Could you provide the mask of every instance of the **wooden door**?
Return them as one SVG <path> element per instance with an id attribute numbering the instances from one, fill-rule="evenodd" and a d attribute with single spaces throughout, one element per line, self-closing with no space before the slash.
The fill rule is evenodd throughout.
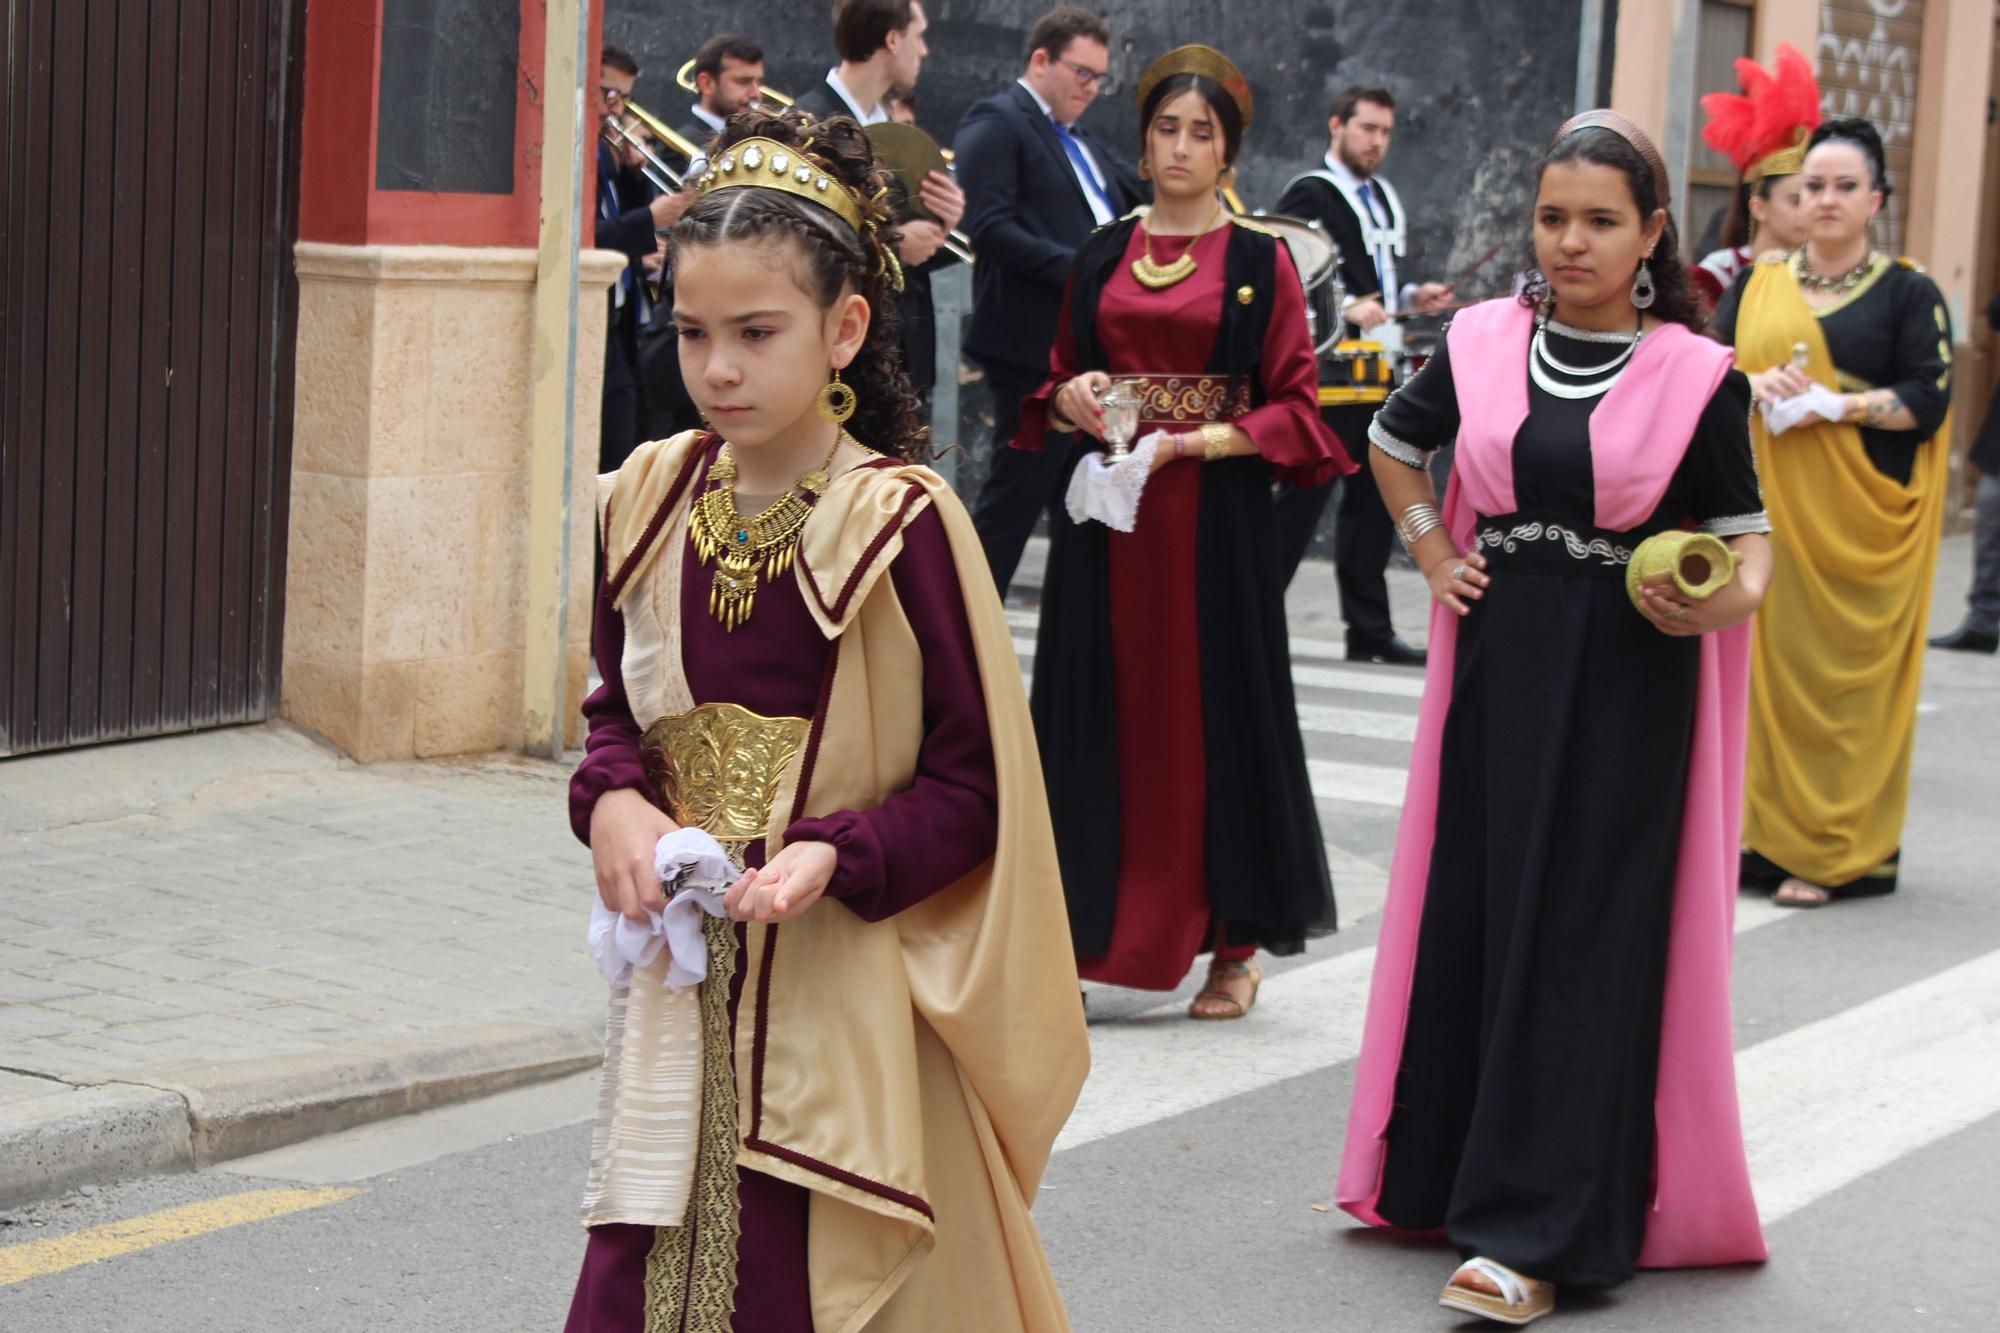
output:
<path id="1" fill-rule="evenodd" d="M 0 755 L 263 719 L 277 708 L 290 440 L 297 106 L 303 0 L 14 0 L 9 6 L 0 340 Z"/>

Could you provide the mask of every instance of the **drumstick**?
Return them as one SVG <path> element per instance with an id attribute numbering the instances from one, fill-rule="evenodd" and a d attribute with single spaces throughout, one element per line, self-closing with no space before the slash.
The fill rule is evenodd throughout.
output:
<path id="1" fill-rule="evenodd" d="M 1496 243 L 1470 265 L 1463 269 L 1451 283 L 1447 284 L 1447 290 L 1455 290 L 1461 284 L 1472 277 L 1506 247 L 1507 241 Z M 1427 317 L 1410 312 L 1404 312 L 1393 315 L 1386 322 L 1398 322 L 1411 318 L 1425 318 L 1450 313 L 1467 308 L 1479 302 L 1459 302 L 1432 310 Z"/>

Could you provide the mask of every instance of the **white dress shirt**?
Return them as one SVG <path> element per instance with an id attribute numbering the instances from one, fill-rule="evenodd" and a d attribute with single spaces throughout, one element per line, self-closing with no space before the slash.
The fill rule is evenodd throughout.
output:
<path id="1" fill-rule="evenodd" d="M 697 121 L 709 127 L 712 132 L 719 134 L 725 127 L 724 119 L 707 110 L 701 103 L 697 102 L 690 105 L 691 113 Z M 706 169 L 707 159 L 705 154 L 697 151 L 690 161 L 687 179 L 691 181 L 703 174 Z"/>
<path id="2" fill-rule="evenodd" d="M 1404 307 L 1414 294 L 1417 285 L 1413 283 L 1398 286 L 1395 255 L 1388 247 L 1378 245 L 1371 256 L 1377 269 L 1381 292 L 1380 300 L 1387 312 L 1396 313 Z M 1380 195 L 1373 192 L 1362 194 L 1361 187 L 1368 180 L 1352 170 L 1336 153 L 1329 151 L 1324 160 L 1328 169 L 1345 184 L 1349 186 L 1369 205 L 1376 225 L 1386 225 L 1394 220 L 1388 216 Z"/>
<path id="3" fill-rule="evenodd" d="M 858 124 L 865 127 L 890 120 L 886 106 L 879 102 L 872 109 L 865 111 L 861 108 L 853 95 L 839 77 L 839 66 L 828 70 L 826 80 L 847 107 Z"/>
<path id="4" fill-rule="evenodd" d="M 1115 216 L 1105 200 L 1109 198 L 1108 184 L 1088 145 L 1078 138 L 1076 142 L 1096 187 L 1091 189 L 1093 181 L 1087 181 L 1075 160 L 1065 152 L 1065 156 L 1077 181 L 1077 185 L 1092 213 L 1096 224 L 1102 225 L 1113 221 Z M 1030 95 L 1042 113 L 1055 123 L 1051 107 L 1032 86 L 1023 79 L 1017 81 Z"/>

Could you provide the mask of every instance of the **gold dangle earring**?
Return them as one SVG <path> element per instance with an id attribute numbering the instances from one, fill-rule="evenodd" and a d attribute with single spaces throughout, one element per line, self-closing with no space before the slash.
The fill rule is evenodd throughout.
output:
<path id="1" fill-rule="evenodd" d="M 839 367 L 835 368 L 831 379 L 818 394 L 816 401 L 817 410 L 824 420 L 837 425 L 843 425 L 854 415 L 858 402 L 857 396 L 853 388 L 842 381 Z"/>

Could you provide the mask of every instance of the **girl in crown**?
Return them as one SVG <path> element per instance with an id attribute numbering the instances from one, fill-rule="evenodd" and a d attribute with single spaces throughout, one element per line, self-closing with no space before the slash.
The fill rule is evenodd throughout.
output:
<path id="1" fill-rule="evenodd" d="M 588 752 L 572 783 L 572 822 L 592 852 L 602 902 L 637 923 L 662 906 L 654 844 L 682 824 L 711 833 L 744 867 L 719 917 L 706 917 L 707 978 L 680 993 L 664 986 L 667 951 L 613 994 L 601 1104 L 584 1210 L 590 1236 L 570 1316 L 570 1333 L 799 1333 L 837 1329 L 921 1333 L 957 1326 L 975 1297 L 993 1328 L 1063 1330 L 1067 1321 L 1028 1209 L 1088 1063 L 1045 796 L 1012 641 L 967 514 L 921 456 L 914 400 L 896 351 L 894 251 L 885 174 L 852 123 L 743 112 L 721 135 L 673 240 L 675 309 L 686 386 L 713 429 L 644 445 L 600 488 L 606 561 L 593 644 L 605 685 L 587 700 Z"/>
<path id="2" fill-rule="evenodd" d="M 1705 144 L 1730 160 L 1740 176 L 1736 197 L 1720 232 L 1721 247 L 1703 257 L 1689 273 L 1705 314 L 1712 315 L 1722 294 L 1749 268 L 1758 252 L 1791 252 L 1805 241 L 1807 227 L 1800 173 L 1808 135 L 1821 122 L 1820 93 L 1810 61 L 1794 47 L 1780 42 L 1772 71 L 1745 56 L 1735 62 L 1744 93 L 1713 92 L 1700 99 L 1710 118 L 1702 133 Z"/>
<path id="3" fill-rule="evenodd" d="M 1317 413 L 1317 376 L 1300 282 L 1285 245 L 1272 233 L 1227 212 L 1220 199 L 1254 110 L 1247 82 L 1219 52 L 1189 45 L 1160 58 L 1139 82 L 1144 173 L 1155 184 L 1152 210 L 1099 228 L 1077 252 L 1045 386 L 1025 403 L 1017 447 L 1040 449 L 1046 428 L 1104 437 L 1099 397 L 1117 377 L 1140 387 L 1139 433 L 1153 437 L 1149 478 L 1131 532 L 1054 513 L 1033 686 L 1034 713 L 1050 788 L 1079 971 L 1086 979 L 1159 991 L 1178 987 L 1199 952 L 1213 960 L 1190 1016 L 1209 1020 L 1242 1018 L 1257 996 L 1256 950 L 1293 955 L 1334 924 L 1330 879 L 1295 709 L 1271 488 L 1273 478 L 1313 487 L 1351 468 Z"/>

